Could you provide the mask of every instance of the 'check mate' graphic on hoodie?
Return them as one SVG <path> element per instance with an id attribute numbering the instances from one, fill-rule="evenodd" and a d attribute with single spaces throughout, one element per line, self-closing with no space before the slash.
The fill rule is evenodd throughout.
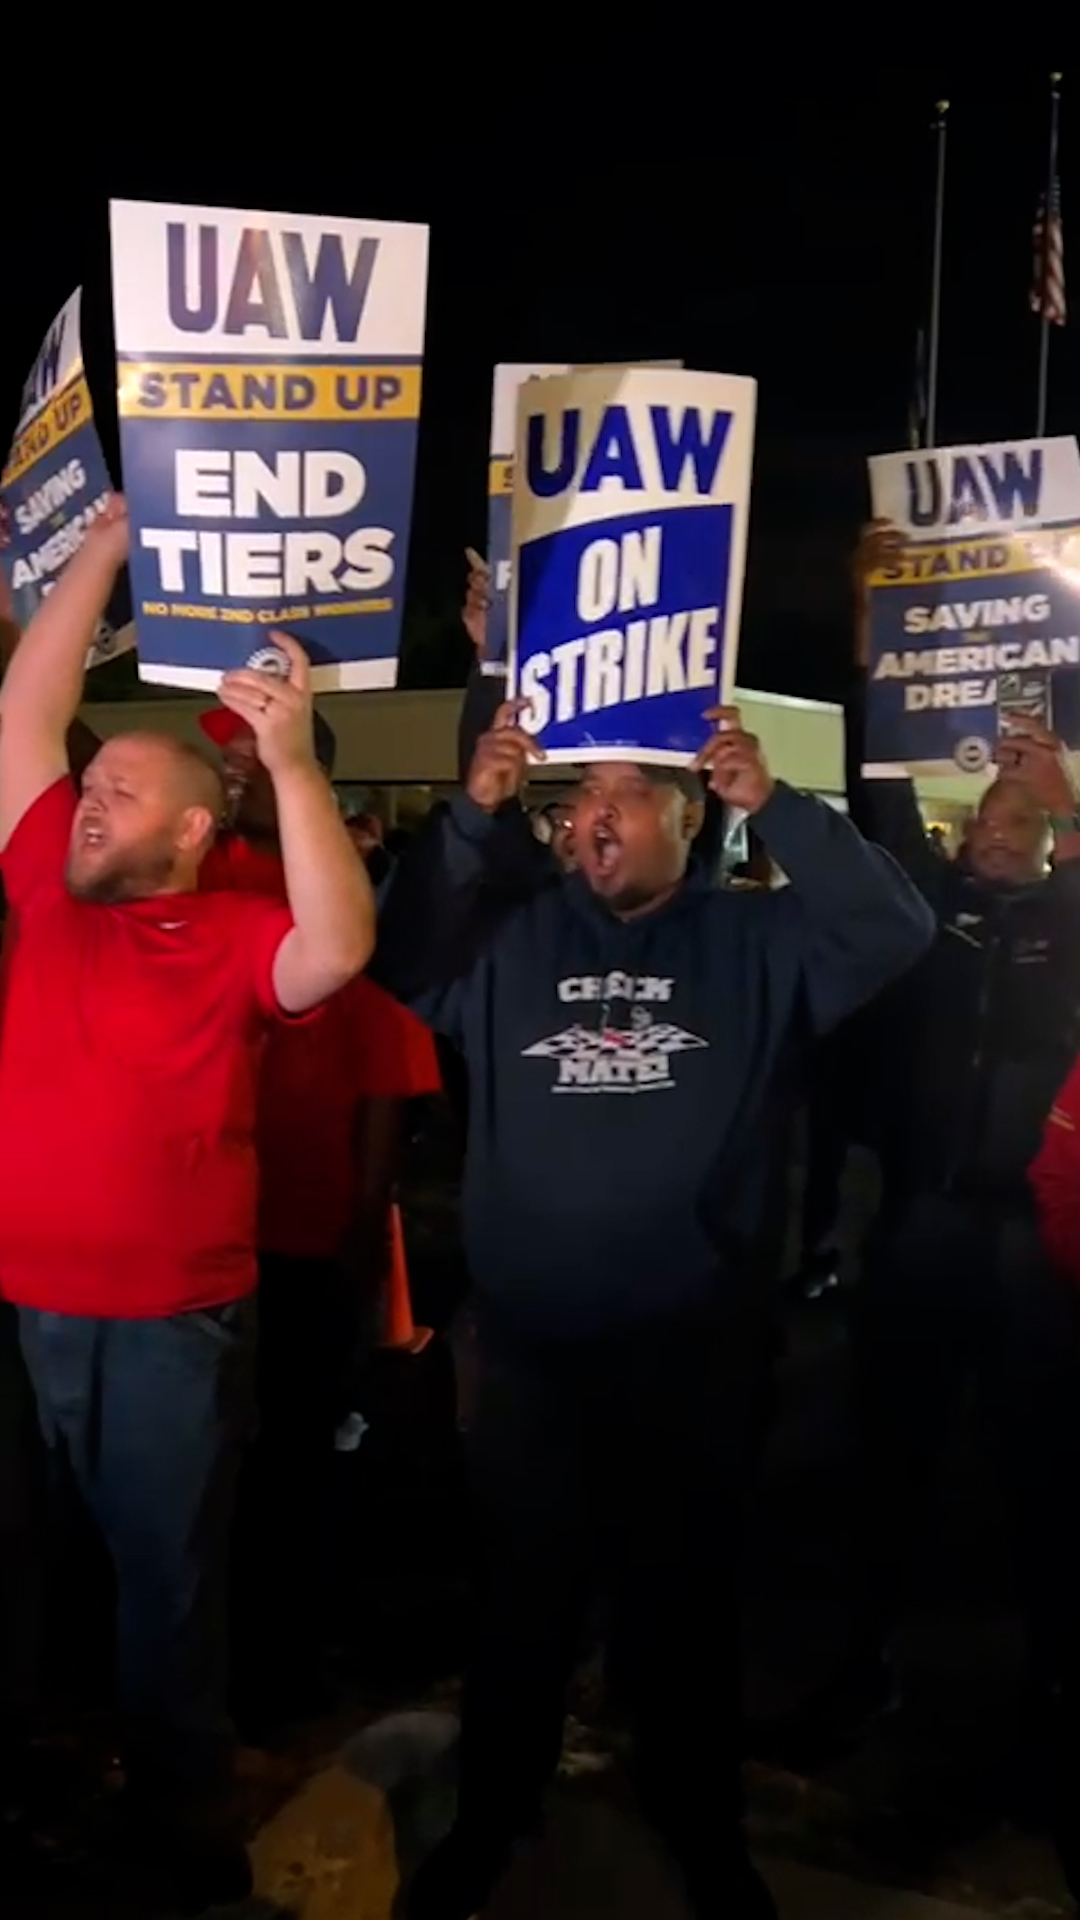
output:
<path id="1" fill-rule="evenodd" d="M 592 894 L 583 876 L 522 871 L 520 892 L 507 892 L 506 820 L 483 812 L 463 794 L 430 818 L 424 840 L 398 874 L 384 910 L 380 941 L 380 976 L 409 1005 L 463 1048 L 470 1074 L 470 1119 L 464 1202 L 467 1256 L 477 1288 L 505 1322 L 534 1337 L 574 1338 L 704 1303 L 731 1279 L 738 1249 L 758 1229 L 768 1156 L 761 1143 L 772 1099 L 799 1038 L 829 1030 L 918 960 L 934 937 L 931 913 L 895 863 L 830 807 L 781 784 L 755 818 L 755 830 L 791 884 L 773 892 L 731 892 L 689 878 L 664 906 L 623 922 Z"/>

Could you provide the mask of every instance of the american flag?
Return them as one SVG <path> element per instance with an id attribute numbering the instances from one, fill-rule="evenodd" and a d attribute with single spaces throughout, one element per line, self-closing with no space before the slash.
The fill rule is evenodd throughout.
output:
<path id="1" fill-rule="evenodd" d="M 1051 324 L 1061 326 L 1066 323 L 1066 307 L 1063 250 L 1063 237 L 1059 179 L 1055 176 L 1050 198 L 1050 215 L 1048 223 L 1045 216 L 1046 196 L 1041 197 L 1034 229 L 1034 273 L 1030 301 L 1032 311 Z"/>

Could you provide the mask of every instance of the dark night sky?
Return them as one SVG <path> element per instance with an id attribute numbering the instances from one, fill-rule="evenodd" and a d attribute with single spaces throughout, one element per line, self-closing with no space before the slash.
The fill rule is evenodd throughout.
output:
<path id="1" fill-rule="evenodd" d="M 749 373 L 759 380 L 759 427 L 740 681 L 806 694 L 833 691 L 845 657 L 845 554 L 865 505 L 865 454 L 904 445 L 915 340 L 928 300 L 935 98 L 951 98 L 938 440 L 944 443 L 1033 432 L 1039 327 L 1028 311 L 1033 210 L 1046 173 L 1047 72 L 1033 68 L 993 82 L 916 68 L 865 81 L 770 82 L 768 103 L 755 105 L 756 79 L 731 74 L 707 120 L 676 109 L 667 137 L 648 139 L 662 94 L 678 103 L 679 78 L 620 112 L 581 102 L 592 138 L 567 139 L 575 107 L 553 91 L 528 143 L 509 122 L 452 110 L 450 83 L 441 116 L 372 123 L 351 106 L 320 98 L 287 121 L 252 116 L 250 138 L 231 148 L 211 102 L 176 116 L 160 104 L 125 110 L 122 133 L 100 119 L 85 129 L 57 223 L 25 174 L 2 222 L 18 303 L 6 302 L 0 437 L 10 437 L 21 382 L 52 316 L 81 277 L 91 383 L 106 450 L 115 459 L 106 208 L 110 195 L 428 221 L 432 228 L 425 389 L 411 567 L 412 604 L 451 605 L 461 579 L 464 544 L 484 545 L 486 457 L 491 369 L 495 360 L 587 360 L 680 357 L 691 367 Z M 1053 337 L 1050 430 L 1073 431 L 1080 418 L 1080 366 L 1070 326 Z M 1066 78 L 1061 163 L 1067 284 L 1072 233 L 1080 237 L 1080 148 Z"/>

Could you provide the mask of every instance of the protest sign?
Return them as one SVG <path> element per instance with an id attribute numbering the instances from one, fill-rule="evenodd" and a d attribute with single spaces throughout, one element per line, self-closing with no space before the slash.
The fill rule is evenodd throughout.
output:
<path id="1" fill-rule="evenodd" d="M 279 625 L 306 645 L 317 691 L 393 686 L 396 678 L 420 401 L 428 242 L 424 226 L 118 201 L 111 208 L 121 450 L 132 528 L 131 568 L 141 675 L 150 682 L 209 689 L 229 667 L 280 665 L 267 633 Z"/>
<path id="2" fill-rule="evenodd" d="M 600 370 L 526 382 L 520 389 L 516 435 L 511 594 L 511 687 L 529 706 L 522 723 L 539 737 L 552 764 L 629 759 L 645 763 L 687 765 L 709 736 L 704 710 L 729 697 L 734 683 L 750 498 L 756 383 L 745 378 L 638 367 Z"/>
<path id="3" fill-rule="evenodd" d="M 14 622 L 23 630 L 83 539 L 88 526 L 100 511 L 113 489 L 94 421 L 82 356 L 80 322 L 81 289 L 75 290 L 50 327 L 25 384 L 14 440 L 0 476 L 0 560 L 10 588 Z M 129 648 L 134 639 L 130 624 L 120 633 L 128 617 L 126 577 L 99 626 L 87 664 L 92 666 Z"/>
<path id="4" fill-rule="evenodd" d="M 480 670 L 486 674 L 503 674 L 506 670 L 508 631 L 514 439 L 518 393 L 524 380 L 597 370 L 596 365 L 502 363 L 495 367 L 493 390 L 489 461 L 488 560 L 491 576 L 491 603 L 488 614 L 485 651 Z M 621 368 L 633 365 L 679 368 L 681 360 L 603 363 Z"/>
<path id="5" fill-rule="evenodd" d="M 498 364 L 494 371 L 488 478 L 488 559 L 491 595 L 481 672 L 505 674 L 508 636 L 508 596 L 510 572 L 513 457 L 518 391 L 524 380 L 567 374 L 568 364 Z"/>
<path id="6" fill-rule="evenodd" d="M 896 565 L 872 575 L 865 767 L 869 776 L 909 772 L 983 772 L 990 767 L 1010 713 L 1031 715 L 1050 727 L 1071 747 L 1080 747 L 1080 456 L 1075 438 L 1060 437 L 878 456 L 869 462 L 873 514 L 893 522 L 904 536 Z"/>

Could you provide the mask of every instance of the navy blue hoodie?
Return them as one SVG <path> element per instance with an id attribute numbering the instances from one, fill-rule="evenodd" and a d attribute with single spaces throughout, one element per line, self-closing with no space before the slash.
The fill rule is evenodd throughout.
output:
<path id="1" fill-rule="evenodd" d="M 400 869 L 383 913 L 378 971 L 388 986 L 463 1049 L 470 1075 L 470 1122 L 464 1197 L 466 1249 L 476 1287 L 504 1324 L 525 1336 L 556 1339 L 589 1335 L 704 1304 L 739 1274 L 740 1255 L 759 1225 L 768 1156 L 759 1149 L 771 1101 L 794 1041 L 832 1027 L 921 957 L 934 935 L 931 913 L 897 866 L 828 806 L 781 785 L 755 818 L 755 831 L 793 884 L 773 892 L 726 892 L 690 878 L 664 906 L 626 922 L 616 917 L 579 876 L 538 876 L 533 891 L 492 914 L 489 884 L 506 826 L 461 795 L 431 819 L 425 842 Z"/>

